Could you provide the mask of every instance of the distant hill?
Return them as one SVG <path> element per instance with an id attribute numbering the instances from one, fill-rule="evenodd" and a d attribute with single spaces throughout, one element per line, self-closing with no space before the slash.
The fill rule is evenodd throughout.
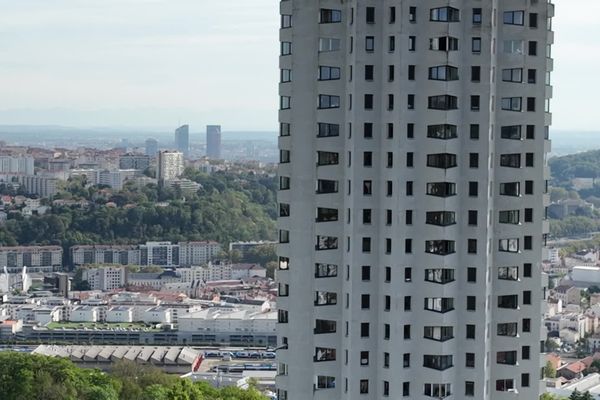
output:
<path id="1" fill-rule="evenodd" d="M 573 178 L 595 178 L 600 177 L 600 150 L 594 150 L 558 157 L 552 157 L 549 162 L 552 178 L 556 184 L 567 182 Z"/>

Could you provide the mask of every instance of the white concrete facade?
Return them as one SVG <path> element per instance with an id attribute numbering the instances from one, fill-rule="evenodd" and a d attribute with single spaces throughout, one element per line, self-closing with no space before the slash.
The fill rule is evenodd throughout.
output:
<path id="1" fill-rule="evenodd" d="M 170 180 L 178 178 L 182 174 L 184 170 L 184 153 L 177 151 L 169 151 L 165 150 L 158 153 L 158 171 L 157 176 L 160 181 Z"/>
<path id="2" fill-rule="evenodd" d="M 548 141 L 550 84 L 553 4 L 543 0 L 316 0 L 281 0 L 280 98 L 279 235 L 278 359 L 282 373 L 277 378 L 279 400 L 336 399 L 425 399 L 532 400 L 539 396 L 542 285 L 541 262 L 547 227 L 543 208 L 548 205 L 546 153 L 551 149 Z"/>

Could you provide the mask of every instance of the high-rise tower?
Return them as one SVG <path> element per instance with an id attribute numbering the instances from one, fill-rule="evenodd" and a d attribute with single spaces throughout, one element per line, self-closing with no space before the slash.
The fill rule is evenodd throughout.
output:
<path id="1" fill-rule="evenodd" d="M 553 4 L 543 0 L 281 0 L 281 42 L 279 207 L 278 390 L 279 400 L 336 399 L 421 399 L 534 400 L 540 391 L 542 278 L 540 266 L 546 234 L 548 128 L 552 119 L 549 111 Z"/>
<path id="2" fill-rule="evenodd" d="M 182 152 L 165 150 L 158 153 L 157 172 L 157 178 L 160 184 L 161 183 L 179 178 L 184 173 L 184 156 Z"/>
<path id="3" fill-rule="evenodd" d="M 152 138 L 148 138 L 145 142 L 145 154 L 152 157 L 156 157 L 157 154 L 159 149 L 159 145 L 157 140 Z"/>
<path id="4" fill-rule="evenodd" d="M 206 136 L 207 144 L 207 150 L 206 154 L 208 158 L 215 159 L 221 159 L 221 125 L 207 125 L 207 138 Z"/>
<path id="5" fill-rule="evenodd" d="M 183 125 L 175 130 L 175 144 L 176 150 L 183 153 L 185 157 L 188 157 L 190 148 L 189 141 L 189 125 Z"/>

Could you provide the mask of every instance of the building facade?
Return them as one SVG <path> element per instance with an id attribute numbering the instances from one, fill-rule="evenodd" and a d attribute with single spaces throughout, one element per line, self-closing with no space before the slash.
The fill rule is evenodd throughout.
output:
<path id="1" fill-rule="evenodd" d="M 143 171 L 149 168 L 151 156 L 145 154 L 127 153 L 119 157 L 119 169 L 126 170 L 139 170 Z"/>
<path id="2" fill-rule="evenodd" d="M 50 272 L 62 269 L 62 259 L 63 251 L 60 246 L 17 246 L 15 247 L 0 247 L 0 267 L 6 266 L 9 272 L 13 273 L 22 271 L 23 267 L 27 267 L 30 272 Z"/>
<path id="3" fill-rule="evenodd" d="M 207 125 L 206 131 L 207 129 L 206 138 L 207 146 L 206 157 L 213 159 L 221 159 L 221 153 L 222 155 L 221 146 L 221 125 Z"/>
<path id="4" fill-rule="evenodd" d="M 94 268 L 84 269 L 82 272 L 82 280 L 87 281 L 89 285 L 90 290 L 94 290 L 109 291 L 124 287 L 126 283 L 126 279 L 127 271 L 125 267 L 102 267 L 100 268 Z"/>
<path id="5" fill-rule="evenodd" d="M 159 149 L 159 144 L 157 140 L 153 138 L 148 138 L 145 142 L 145 154 L 150 157 L 154 158 L 157 154 Z"/>
<path id="6" fill-rule="evenodd" d="M 189 242 L 179 242 L 179 260 L 181 266 L 197 266 L 204 265 L 218 256 L 221 251 L 221 246 L 218 242 L 212 241 L 193 241 Z"/>
<path id="7" fill-rule="evenodd" d="M 180 152 L 186 157 L 188 157 L 190 148 L 189 141 L 189 125 L 183 125 L 175 130 L 175 148 Z"/>
<path id="8" fill-rule="evenodd" d="M 23 156 L 0 156 L 0 173 L 5 174 L 13 174 L 34 175 L 34 158 L 31 156 L 21 155 Z"/>
<path id="9" fill-rule="evenodd" d="M 159 151 L 157 174 L 158 181 L 165 181 L 177 179 L 184 171 L 184 156 L 182 152 L 176 151 Z"/>
<path id="10" fill-rule="evenodd" d="M 55 195 L 58 191 L 58 187 L 59 179 L 50 176 L 36 175 L 22 175 L 18 177 L 18 181 L 25 189 L 28 194 L 33 194 L 37 195 L 41 197 L 51 197 Z"/>
<path id="11" fill-rule="evenodd" d="M 336 399 L 535 399 L 539 396 L 542 284 L 540 267 L 547 228 L 544 207 L 548 205 L 546 153 L 551 149 L 548 134 L 551 117 L 549 111 L 553 4 L 543 0 L 455 0 L 449 1 L 281 0 L 279 221 L 278 392 L 279 400 Z"/>

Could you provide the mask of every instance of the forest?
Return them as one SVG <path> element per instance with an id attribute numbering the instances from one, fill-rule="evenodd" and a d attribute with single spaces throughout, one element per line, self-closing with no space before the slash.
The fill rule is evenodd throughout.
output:
<path id="1" fill-rule="evenodd" d="M 551 170 L 553 182 L 557 185 L 566 183 L 573 178 L 596 178 L 600 177 L 600 150 L 593 150 L 590 151 L 552 158 L 548 161 Z"/>
<path id="2" fill-rule="evenodd" d="M 275 238 L 276 198 L 276 179 L 271 176 L 221 172 L 210 175 L 187 169 L 184 176 L 203 185 L 197 193 L 183 193 L 177 189 L 165 188 L 150 184 L 144 187 L 127 184 L 123 190 L 116 192 L 95 186 L 89 186 L 79 179 L 70 180 L 56 198 L 89 201 L 89 207 L 53 206 L 49 213 L 25 217 L 18 213 L 9 213 L 9 219 L 0 228 L 0 245 L 8 246 L 19 245 L 62 245 L 65 249 L 76 244 L 110 243 L 119 244 L 134 244 L 154 240 L 178 242 L 188 240 L 216 240 L 225 245 L 232 241 L 269 240 Z"/>
<path id="3" fill-rule="evenodd" d="M 194 383 L 190 380 L 167 374 L 152 366 L 142 366 L 129 361 L 122 361 L 116 364 L 108 374 L 94 369 L 79 369 L 71 360 L 8 351 L 0 352 L 0 399 L 5 400 L 267 400 L 259 391 L 251 387 L 247 391 L 234 387 L 229 387 L 220 389 L 214 388 L 207 383 Z"/>

